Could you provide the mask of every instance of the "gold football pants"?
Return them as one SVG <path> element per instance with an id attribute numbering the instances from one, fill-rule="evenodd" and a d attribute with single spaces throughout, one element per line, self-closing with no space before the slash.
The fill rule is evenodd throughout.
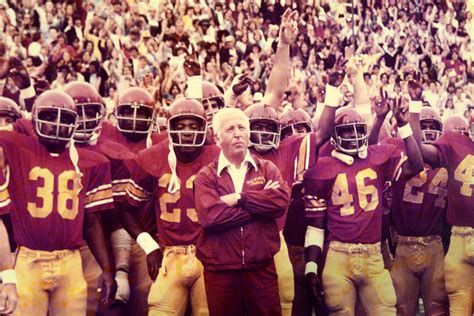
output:
<path id="1" fill-rule="evenodd" d="M 274 257 L 275 267 L 278 278 L 279 293 L 282 313 L 283 316 L 292 316 L 292 308 L 294 296 L 294 279 L 293 268 L 289 256 L 287 245 L 282 232 L 280 232 L 280 250 L 276 253 Z"/>
<path id="2" fill-rule="evenodd" d="M 174 246 L 166 248 L 163 255 L 163 261 L 156 281 L 152 284 L 148 298 L 149 316 L 168 315 L 175 315 L 179 316 L 184 315 L 188 302 L 188 297 L 190 298 L 193 315 L 209 315 L 203 272 L 203 266 L 199 260 L 195 257 L 195 248 L 192 244 L 191 246 Z"/>
<path id="3" fill-rule="evenodd" d="M 421 237 L 408 237 L 399 235 L 398 239 L 395 259 L 391 273 L 393 283 L 397 297 L 397 314 L 407 316 L 416 315 L 416 309 L 418 305 L 420 290 L 426 315 L 448 315 L 448 299 L 445 287 L 444 274 L 444 255 L 441 237 L 433 235 Z"/>
<path id="4" fill-rule="evenodd" d="M 461 227 L 453 226 L 451 238 L 448 252 L 445 258 L 444 265 L 446 288 L 449 297 L 450 315 L 472 315 L 474 277 L 474 228 L 468 227 Z"/>
<path id="5" fill-rule="evenodd" d="M 82 316 L 86 314 L 87 299 L 87 285 L 83 276 L 81 258 L 79 250 L 71 250 L 47 251 L 31 250 L 25 247 L 20 247 L 17 256 L 15 266 L 15 270 L 17 277 L 17 288 L 19 299 L 19 303 L 14 315 L 23 315 L 27 316 L 36 315 L 46 315 L 49 309 L 49 315 L 54 316 L 59 315 L 78 316 Z"/>
<path id="6" fill-rule="evenodd" d="M 330 244 L 322 276 L 326 304 L 329 310 L 331 315 L 339 315 L 350 316 L 354 315 L 355 303 L 358 294 L 364 308 L 368 315 L 395 315 L 396 296 L 388 270 L 384 269 L 384 264 L 381 252 L 380 243 L 374 244 L 353 244 L 331 241 Z"/>

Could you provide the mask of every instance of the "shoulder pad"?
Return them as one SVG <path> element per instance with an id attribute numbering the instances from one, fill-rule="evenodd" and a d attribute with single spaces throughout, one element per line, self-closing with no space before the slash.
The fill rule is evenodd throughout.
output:
<path id="1" fill-rule="evenodd" d="M 378 145 L 370 145 L 368 148 L 368 159 L 370 159 L 370 163 L 374 165 L 381 165 L 388 161 L 397 151 L 397 147 L 395 145 L 389 144 L 380 144 Z"/>

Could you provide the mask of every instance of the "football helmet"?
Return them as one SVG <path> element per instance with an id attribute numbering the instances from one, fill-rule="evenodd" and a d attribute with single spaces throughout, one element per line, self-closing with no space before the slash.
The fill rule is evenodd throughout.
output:
<path id="1" fill-rule="evenodd" d="M 154 106 L 155 102 L 153 96 L 145 89 L 137 87 L 132 87 L 125 90 L 119 97 L 118 103 L 115 108 L 115 116 L 117 120 L 117 127 L 120 132 L 139 134 L 148 134 L 153 126 L 155 114 Z"/>
<path id="2" fill-rule="evenodd" d="M 429 144 L 435 141 L 441 136 L 443 129 L 443 124 L 440 116 L 438 112 L 434 108 L 427 106 L 423 106 L 420 111 L 420 126 L 422 135 L 422 143 Z"/>
<path id="3" fill-rule="evenodd" d="M 64 92 L 56 90 L 50 90 L 41 94 L 34 102 L 32 112 L 32 119 L 34 123 L 35 130 L 40 140 L 49 140 L 65 142 L 69 142 L 73 137 L 76 128 L 77 120 L 77 116 L 75 102 L 69 95 Z"/>
<path id="4" fill-rule="evenodd" d="M 335 125 L 332 137 L 331 138 L 331 143 L 340 151 L 346 154 L 353 156 L 357 154 L 359 158 L 364 159 L 367 157 L 368 140 L 367 126 L 362 117 L 355 108 L 345 107 L 337 109 L 336 113 L 335 120 Z"/>
<path id="5" fill-rule="evenodd" d="M 202 81 L 202 98 L 201 102 L 206 112 L 206 117 L 209 124 L 212 124 L 213 117 L 220 109 L 224 108 L 225 104 L 223 94 L 216 85 L 208 81 Z"/>
<path id="6" fill-rule="evenodd" d="M 99 134 L 101 127 L 102 120 L 105 115 L 105 107 L 101 97 L 94 87 L 90 84 L 86 82 L 71 82 L 65 86 L 63 91 L 73 98 L 76 105 L 76 109 L 78 114 L 77 127 L 74 136 L 75 141 L 80 142 L 89 142 L 93 136 Z"/>
<path id="7" fill-rule="evenodd" d="M 173 146 L 188 147 L 199 147 L 204 145 L 206 139 L 207 125 L 206 112 L 202 104 L 195 99 L 181 98 L 171 104 L 169 110 L 169 116 L 167 129 L 170 142 Z M 185 127 L 180 129 L 180 120 L 189 118 L 194 119 L 198 124 L 198 129 L 194 130 Z"/>
<path id="8" fill-rule="evenodd" d="M 305 133 L 303 134 L 309 133 L 313 131 L 313 127 L 312 123 L 311 118 L 307 112 L 302 109 L 294 109 L 292 108 L 283 113 L 280 117 L 281 129 L 281 134 L 280 138 L 282 141 L 287 137 L 296 134 L 301 133 Z"/>
<path id="9" fill-rule="evenodd" d="M 443 132 L 450 131 L 452 131 L 460 133 L 468 137 L 472 138 L 471 130 L 468 122 L 463 116 L 454 114 L 446 118 L 443 122 Z"/>
<path id="10" fill-rule="evenodd" d="M 11 123 L 22 117 L 22 115 L 19 106 L 12 100 L 8 98 L 0 96 L 0 118 L 8 119 Z"/>
<path id="11" fill-rule="evenodd" d="M 266 151 L 274 148 L 278 148 L 280 140 L 281 126 L 277 112 L 270 106 L 260 103 L 256 103 L 247 108 L 245 112 L 249 119 L 250 127 L 250 144 L 254 146 L 257 150 Z"/>

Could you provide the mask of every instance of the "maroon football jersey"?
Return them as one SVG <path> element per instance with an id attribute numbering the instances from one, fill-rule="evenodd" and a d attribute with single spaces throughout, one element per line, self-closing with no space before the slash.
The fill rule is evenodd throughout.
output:
<path id="1" fill-rule="evenodd" d="M 401 178 L 392 182 L 392 221 L 398 233 L 403 236 L 416 236 L 441 235 L 442 231 L 442 224 L 446 208 L 447 186 L 448 174 L 445 168 L 432 169 L 426 165 L 424 170 L 412 178 L 408 180 Z M 398 147 L 400 151 L 405 151 L 404 142 L 400 139 L 390 139 L 390 142 Z"/>
<path id="2" fill-rule="evenodd" d="M 368 157 L 364 159 L 356 158 L 351 166 L 331 157 L 321 157 L 314 168 L 309 169 L 305 175 L 304 182 L 306 213 L 307 218 L 327 217 L 327 224 L 329 232 L 328 240 L 335 240 L 348 243 L 375 243 L 381 241 L 382 221 L 383 208 L 382 203 L 382 195 L 385 183 L 393 178 L 395 173 L 401 162 L 401 156 L 397 154 L 395 145 L 376 145 L 368 147 Z"/>
<path id="3" fill-rule="evenodd" d="M 76 143 L 76 147 L 81 148 L 101 154 L 109 160 L 110 164 L 113 194 L 115 204 L 125 200 L 127 186 L 129 182 L 131 174 L 130 175 L 129 165 L 133 163 L 135 156 L 128 148 L 122 145 L 105 138 L 99 138 L 96 144 L 92 145 L 86 144 Z"/>
<path id="4" fill-rule="evenodd" d="M 195 244 L 200 231 L 200 227 L 197 218 L 193 190 L 194 179 L 201 168 L 209 164 L 218 157 L 220 150 L 215 146 L 203 146 L 200 155 L 190 163 L 183 163 L 177 160 L 176 169 L 180 184 L 178 192 L 170 193 L 168 187 L 172 173 L 168 163 L 169 145 L 168 140 L 163 142 L 139 153 L 136 159 L 136 166 L 132 171 L 132 180 L 127 190 L 127 201 L 132 205 L 139 207 L 143 206 L 145 202 L 150 201 L 154 203 L 159 242 L 161 246 L 170 246 Z"/>
<path id="5" fill-rule="evenodd" d="M 149 146 L 154 145 L 160 143 L 163 139 L 167 137 L 164 133 L 159 134 L 154 132 L 151 135 L 136 143 L 129 140 L 114 126 L 108 122 L 103 122 L 101 131 L 100 138 L 105 138 L 111 140 L 124 146 L 128 148 L 132 152 L 136 154 L 141 150 L 145 149 Z M 150 143 L 147 145 L 148 141 Z"/>
<path id="6" fill-rule="evenodd" d="M 13 123 L 13 130 L 21 134 L 29 136 L 37 137 L 34 128 L 32 121 L 29 119 L 24 118 L 20 118 Z"/>
<path id="7" fill-rule="evenodd" d="M 308 168 L 311 161 L 316 161 L 315 132 L 307 135 L 294 135 L 282 141 L 277 149 L 273 149 L 263 153 L 259 153 L 255 148 L 251 147 L 250 152 L 260 158 L 273 162 L 279 169 L 284 179 L 288 184 L 291 187 L 294 182 L 301 181 L 304 173 Z M 287 210 L 284 215 L 277 220 L 279 230 L 281 231 L 285 224 L 288 212 Z"/>
<path id="8" fill-rule="evenodd" d="M 438 148 L 438 156 L 441 162 L 441 166 L 446 168 L 448 172 L 448 199 L 447 220 L 450 225 L 474 227 L 474 142 L 468 137 L 459 133 L 450 131 L 444 133 L 433 145 Z"/>
<path id="9" fill-rule="evenodd" d="M 13 223 L 15 239 L 18 245 L 37 250 L 53 251 L 63 249 L 77 249 L 83 242 L 82 238 L 84 217 L 85 213 L 113 208 L 113 202 L 109 162 L 104 156 L 82 149 L 77 149 L 78 155 L 78 165 L 82 176 L 79 177 L 71 160 L 69 150 L 57 155 L 51 155 L 35 138 L 22 135 L 15 132 L 0 132 L 0 145 L 3 152 L 4 164 L 8 166 L 9 174 L 7 184 L 11 202 L 10 213 Z"/>

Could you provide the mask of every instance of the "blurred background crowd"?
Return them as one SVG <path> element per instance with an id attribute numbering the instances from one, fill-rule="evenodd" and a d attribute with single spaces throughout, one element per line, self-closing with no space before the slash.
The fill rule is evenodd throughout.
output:
<path id="1" fill-rule="evenodd" d="M 474 51 L 474 0 L 451 1 L 447 0 L 330 0 L 311 1 L 295 0 L 150 0 L 146 1 L 118 0 L 51 1 L 45 0 L 0 0 L 0 56 L 16 56 L 28 70 L 38 92 L 43 89 L 60 87 L 71 81 L 84 80 L 96 87 L 105 99 L 109 112 L 115 106 L 119 92 L 130 86 L 142 86 L 152 92 L 162 113 L 175 98 L 183 94 L 186 88 L 186 76 L 183 67 L 184 57 L 192 45 L 196 48 L 203 70 L 203 79 L 214 83 L 225 91 L 237 74 L 248 73 L 254 83 L 241 100 L 242 107 L 262 98 L 272 65 L 281 16 L 286 8 L 291 7 L 301 13 L 297 39 L 290 49 L 292 61 L 291 77 L 286 95 L 290 104 L 296 95 L 302 96 L 303 101 L 297 104 L 313 114 L 319 102 L 323 102 L 327 71 L 331 69 L 340 55 L 355 54 L 359 56 L 371 97 L 377 97 L 381 87 L 390 95 L 406 90 L 406 82 L 416 78 L 423 86 L 424 102 L 438 109 L 443 116 L 455 113 L 467 116 L 474 107 L 473 63 Z M 4 83 L 3 95 L 15 95 L 20 88 L 9 78 Z M 353 94 L 351 84 L 342 85 L 343 97 L 342 104 L 351 102 Z"/>

